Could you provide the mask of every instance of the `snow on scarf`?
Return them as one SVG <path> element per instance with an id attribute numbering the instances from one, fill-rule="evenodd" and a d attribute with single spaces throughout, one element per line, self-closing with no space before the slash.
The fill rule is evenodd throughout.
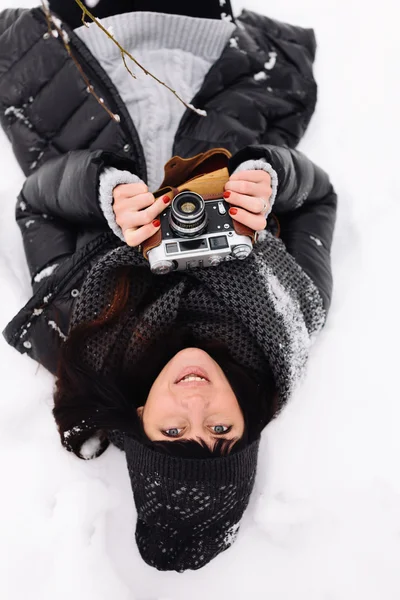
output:
<path id="1" fill-rule="evenodd" d="M 83 351 L 83 358 L 96 371 L 112 372 L 113 366 L 122 364 L 128 369 L 139 353 L 138 337 L 151 343 L 169 329 L 173 323 L 187 326 L 199 341 L 218 340 L 228 345 L 235 360 L 244 366 L 251 366 L 261 377 L 267 362 L 272 370 L 279 395 L 279 408 L 286 402 L 303 372 L 313 339 L 324 324 L 325 314 L 319 292 L 311 280 L 287 251 L 282 241 L 267 233 L 265 240 L 255 245 L 252 254 L 244 261 L 231 261 L 214 268 L 196 269 L 189 273 L 179 272 L 163 276 L 152 275 L 147 262 L 135 249 L 125 246 L 113 250 L 100 260 L 88 275 L 74 308 L 71 323 L 71 329 L 98 316 L 112 299 L 119 267 L 132 267 L 130 294 L 127 306 L 118 321 L 89 339 Z M 152 300 L 140 311 L 135 310 L 142 298 L 150 296 Z"/>

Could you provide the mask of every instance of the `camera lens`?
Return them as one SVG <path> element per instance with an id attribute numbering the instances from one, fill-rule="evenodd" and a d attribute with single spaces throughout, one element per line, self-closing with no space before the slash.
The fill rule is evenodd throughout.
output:
<path id="1" fill-rule="evenodd" d="M 193 237 L 203 233 L 207 225 L 207 214 L 205 208 L 205 202 L 201 195 L 194 192 L 186 191 L 180 193 L 173 199 L 169 216 L 169 223 L 171 228 L 178 236 L 185 237 Z"/>

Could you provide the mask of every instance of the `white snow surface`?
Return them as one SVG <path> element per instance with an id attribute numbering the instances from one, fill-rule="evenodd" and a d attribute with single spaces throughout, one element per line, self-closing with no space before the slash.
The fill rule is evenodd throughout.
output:
<path id="1" fill-rule="evenodd" d="M 0 341 L 0 470 L 1 474 L 0 597 L 5 600 L 110 600 L 205 600 L 249 598 L 279 600 L 398 600 L 400 596 L 400 464 L 399 321 L 399 238 L 397 230 L 400 222 L 399 144 L 400 124 L 398 5 L 394 0 L 366 3 L 360 0 L 269 0 L 248 0 L 246 7 L 287 22 L 315 28 L 319 44 L 315 73 L 319 84 L 319 104 L 301 149 L 331 174 L 340 202 L 333 254 L 335 293 L 328 323 L 313 348 L 307 375 L 288 406 L 263 434 L 256 487 L 235 543 L 202 570 L 182 574 L 157 572 L 142 562 L 134 541 L 135 511 L 123 453 L 112 447 L 99 459 L 83 462 L 62 449 L 51 414 L 53 378 L 41 367 Z M 30 284 L 20 236 L 14 220 L 15 201 L 24 179 L 5 136 L 1 131 L 0 194 L 2 210 L 0 214 L 0 326 L 4 326 L 30 296 Z M 0 0 L 0 8 L 38 4 L 29 0 Z M 233 1 L 235 15 L 244 3 Z"/>

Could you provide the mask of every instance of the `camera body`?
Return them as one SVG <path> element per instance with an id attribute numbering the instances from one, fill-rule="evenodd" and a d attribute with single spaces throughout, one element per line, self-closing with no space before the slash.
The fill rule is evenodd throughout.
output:
<path id="1" fill-rule="evenodd" d="M 165 274 L 175 270 L 185 271 L 195 268 L 216 266 L 224 261 L 238 259 L 243 260 L 252 252 L 253 242 L 251 237 L 236 231 L 234 222 L 229 214 L 229 204 L 224 201 L 223 197 L 217 196 L 211 199 L 206 199 L 198 193 L 187 190 L 179 193 L 174 197 L 171 204 L 159 217 L 161 224 L 161 236 L 157 245 L 153 243 L 147 254 L 151 270 L 154 274 Z"/>

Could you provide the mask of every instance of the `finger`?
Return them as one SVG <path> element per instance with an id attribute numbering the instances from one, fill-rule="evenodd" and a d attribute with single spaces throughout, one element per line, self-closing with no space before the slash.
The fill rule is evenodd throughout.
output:
<path id="1" fill-rule="evenodd" d="M 241 208 L 232 207 L 228 210 L 230 215 L 234 220 L 239 222 L 253 230 L 258 231 L 264 229 L 266 225 L 266 217 L 260 214 L 256 215 L 245 210 Z"/>
<path id="2" fill-rule="evenodd" d="M 124 232 L 124 237 L 126 242 L 129 246 L 134 247 L 139 245 L 156 233 L 160 228 L 160 220 L 155 220 L 153 225 L 153 222 L 143 226 L 137 229 L 126 229 Z"/>
<path id="3" fill-rule="evenodd" d="M 251 181 L 240 180 L 235 180 L 233 181 L 229 181 L 224 185 L 225 190 L 241 194 L 255 197 L 261 195 L 257 192 L 258 184 Z"/>
<path id="4" fill-rule="evenodd" d="M 114 211 L 123 212 L 127 211 L 128 212 L 136 211 L 144 209 L 154 204 L 155 200 L 154 195 L 150 192 L 117 200 L 114 203 Z"/>
<path id="5" fill-rule="evenodd" d="M 161 212 L 167 207 L 170 202 L 169 196 L 163 196 L 154 201 L 155 202 L 143 210 L 135 211 L 126 211 L 119 214 L 118 223 L 123 230 L 127 229 L 140 227 L 148 224 L 158 217 Z M 168 198 L 168 202 L 164 202 L 164 198 Z"/>
<path id="6" fill-rule="evenodd" d="M 240 207 L 246 210 L 255 214 L 260 213 L 265 210 L 265 203 L 263 199 L 236 193 L 237 192 L 231 192 L 229 197 L 224 197 L 225 201 L 235 206 Z M 265 212 L 269 212 L 270 205 L 267 200 L 267 209 Z"/>
<path id="7" fill-rule="evenodd" d="M 148 193 L 148 186 L 143 183 L 135 183 L 133 184 L 121 184 L 114 188 L 113 193 L 114 199 L 121 199 L 126 198 L 133 197 L 139 194 Z"/>
<path id="8" fill-rule="evenodd" d="M 138 196 L 121 199 L 114 202 L 113 208 L 117 223 L 122 229 L 137 226 L 137 221 L 132 217 L 139 211 L 153 205 L 155 201 L 154 195 L 149 192 Z"/>
<path id="9" fill-rule="evenodd" d="M 240 180 L 251 181 L 257 183 L 268 181 L 272 181 L 270 175 L 265 171 L 261 169 L 255 170 L 248 170 L 242 171 L 235 173 L 230 176 L 229 181 L 235 181 Z"/>

